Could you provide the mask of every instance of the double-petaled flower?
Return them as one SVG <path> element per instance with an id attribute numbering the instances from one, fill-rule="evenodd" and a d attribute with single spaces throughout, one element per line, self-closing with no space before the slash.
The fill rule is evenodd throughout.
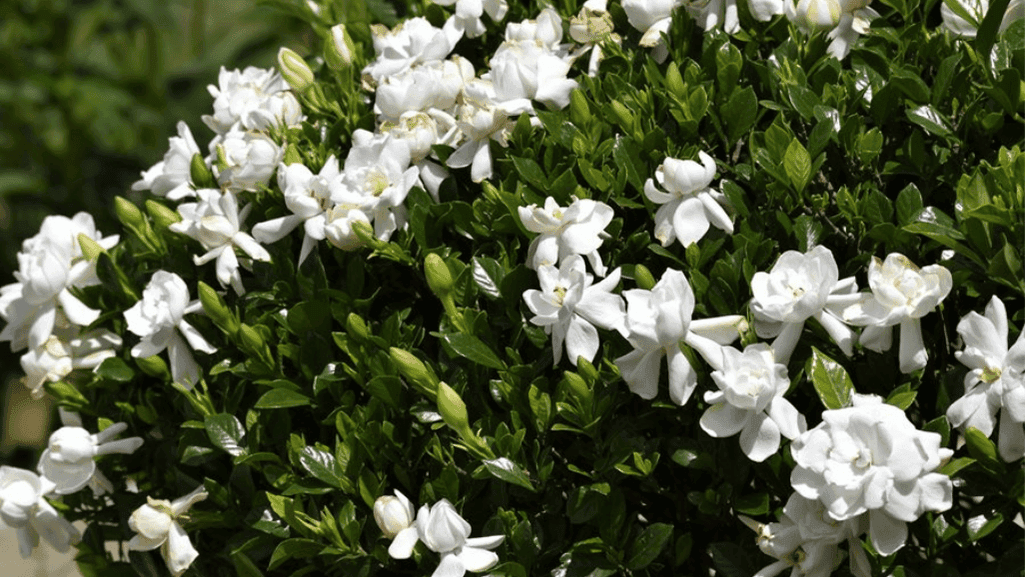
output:
<path id="1" fill-rule="evenodd" d="M 171 502 L 166 500 L 147 497 L 147 504 L 141 506 L 132 513 L 128 522 L 130 528 L 137 533 L 128 543 L 129 549 L 140 551 L 147 551 L 159 548 L 168 569 L 175 577 L 182 575 L 199 555 L 179 521 L 187 519 L 187 512 L 194 504 L 207 498 L 205 489 L 201 486 L 189 494 Z"/>
<path id="2" fill-rule="evenodd" d="M 831 41 L 827 49 L 828 53 L 839 60 L 845 58 L 859 35 L 868 33 L 872 19 L 880 17 L 877 12 L 867 6 L 871 0 L 784 0 L 783 5 L 784 12 L 789 20 L 806 32 L 828 31 L 828 37 Z"/>
<path id="3" fill-rule="evenodd" d="M 663 356 L 667 356 L 669 369 L 669 390 L 672 401 L 679 405 L 685 404 L 692 394 L 697 384 L 697 375 L 680 347 L 682 342 L 693 348 L 716 370 L 723 370 L 722 346 L 731 343 L 739 337 L 739 328 L 745 318 L 735 315 L 697 320 L 692 318 L 696 298 L 682 271 L 668 269 L 652 290 L 634 289 L 623 292 L 627 302 L 626 323 L 626 337 L 636 350 L 614 360 L 624 380 L 632 392 L 646 399 L 653 399 L 657 394 Z"/>
<path id="4" fill-rule="evenodd" d="M 830 250 L 820 245 L 805 253 L 785 251 L 769 272 L 757 272 L 751 279 L 752 294 L 751 309 L 754 314 L 756 333 L 763 338 L 775 337 L 772 347 L 778 361 L 784 364 L 788 362 L 807 320 L 813 318 L 818 321 L 846 355 L 850 356 L 853 351 L 854 332 L 839 319 L 836 311 L 858 299 L 855 277 L 850 277 L 840 280 L 836 263 Z"/>
<path id="5" fill-rule="evenodd" d="M 623 331 L 624 306 L 621 297 L 610 292 L 620 281 L 620 269 L 615 269 L 605 279 L 593 285 L 593 276 L 585 271 L 584 259 L 578 255 L 573 255 L 564 260 L 560 268 L 549 265 L 540 266 L 537 270 L 541 289 L 530 289 L 524 292 L 524 299 L 535 316 L 530 319 L 531 323 L 544 328 L 545 332 L 552 335 L 553 357 L 556 364 L 561 360 L 563 345 L 571 363 L 575 366 L 579 356 L 591 362 L 599 349 L 598 327 Z"/>
<path id="6" fill-rule="evenodd" d="M 791 484 L 804 498 L 820 500 L 833 520 L 844 521 L 868 512 L 870 537 L 876 551 L 888 556 L 903 546 L 907 537 L 907 523 L 916 520 L 924 511 L 945 511 L 952 505 L 952 483 L 950 477 L 935 471 L 954 453 L 949 449 L 940 447 L 940 434 L 917 430 L 899 407 L 883 403 L 881 397 L 855 394 L 852 407 L 823 411 L 822 423 L 798 437 L 790 446 L 796 465 L 791 475 Z"/>
<path id="7" fill-rule="evenodd" d="M 204 255 L 192 257 L 197 267 L 216 259 L 216 275 L 221 286 L 232 286 L 238 295 L 245 292 L 239 271 L 239 261 L 235 252 L 236 246 L 254 260 L 270 262 L 270 255 L 250 234 L 241 230 L 241 223 L 248 215 L 249 207 L 239 211 L 237 196 L 229 191 L 222 192 L 214 189 L 201 189 L 197 191 L 199 202 L 181 204 L 177 209 L 183 220 L 169 226 L 170 230 L 184 234 L 200 242 L 207 251 Z"/>
<path id="8" fill-rule="evenodd" d="M 91 434 L 81 426 L 81 422 L 76 415 L 65 419 L 66 425 L 52 433 L 38 464 L 38 472 L 55 485 L 53 492 L 59 495 L 71 494 L 87 486 L 91 487 L 96 496 L 113 490 L 112 484 L 96 466 L 95 459 L 100 456 L 116 453 L 131 454 L 144 444 L 142 437 L 131 437 L 123 439 L 114 439 L 118 435 L 128 429 L 128 425 L 122 422 L 112 424 L 99 433 Z"/>
<path id="9" fill-rule="evenodd" d="M 161 270 L 154 273 L 143 292 L 142 299 L 124 313 L 128 330 L 143 338 L 131 351 L 132 356 L 144 358 L 158 354 L 166 348 L 169 354 L 172 378 L 191 389 L 199 379 L 199 367 L 192 355 L 191 349 L 213 354 L 217 350 L 184 318 L 185 314 L 199 312 L 203 307 L 198 300 L 190 302 L 188 288 L 178 275 Z"/>
<path id="10" fill-rule="evenodd" d="M 720 391 L 705 393 L 704 400 L 710 405 L 700 419 L 700 425 L 709 435 L 719 438 L 740 434 L 740 445 L 745 454 L 753 461 L 761 462 L 778 451 L 782 436 L 792 440 L 807 429 L 805 419 L 784 396 L 790 384 L 785 365 L 777 362 L 771 348 L 763 342 L 746 347 L 743 352 L 728 346 L 722 348 L 722 368 L 713 372 L 711 376 Z"/>
<path id="11" fill-rule="evenodd" d="M 700 240 L 712 225 L 732 235 L 733 224 L 723 207 L 727 202 L 724 194 L 709 187 L 716 173 L 715 161 L 704 152 L 699 152 L 700 164 L 691 160 L 682 160 L 666 158 L 656 171 L 654 180 L 649 178 L 645 183 L 644 192 L 647 198 L 654 203 L 662 205 L 656 213 L 655 236 L 663 246 L 668 246 L 678 238 L 684 248 Z M 654 185 L 656 180 L 668 192 L 664 192 Z"/>
<path id="12" fill-rule="evenodd" d="M 166 197 L 170 200 L 178 200 L 195 194 L 192 188 L 191 163 L 194 155 L 201 153 L 187 124 L 180 120 L 177 125 L 178 136 L 169 138 L 169 149 L 162 160 L 146 171 L 141 174 L 142 178 L 131 186 L 133 190 L 148 190 L 158 196 Z"/>
<path id="13" fill-rule="evenodd" d="M 0 525 L 16 529 L 19 545 L 19 552 L 23 558 L 28 558 L 41 536 L 57 550 L 63 553 L 68 551 L 71 545 L 78 542 L 81 536 L 77 530 L 53 508 L 44 497 L 54 489 L 53 483 L 27 470 L 0 465 Z"/>
<path id="14" fill-rule="evenodd" d="M 865 327 L 859 340 L 864 347 L 877 352 L 884 352 L 892 346 L 892 327 L 900 325 L 899 367 L 902 372 L 909 373 L 926 367 L 928 356 L 923 341 L 920 318 L 933 311 L 952 289 L 952 278 L 950 272 L 942 265 L 930 265 L 920 269 L 906 257 L 897 253 L 890 253 L 884 262 L 874 257 L 869 267 L 868 276 L 871 293 L 862 293 L 856 302 L 843 309 L 842 318 L 846 323 Z"/>
<path id="15" fill-rule="evenodd" d="M 964 350 L 955 352 L 956 358 L 971 370 L 964 378 L 965 394 L 950 405 L 946 415 L 954 427 L 974 427 L 988 436 L 995 430 L 998 413 L 1000 420 L 998 446 L 1000 454 L 1005 461 L 1013 462 L 1025 457 L 1025 362 L 1025 331 L 1021 331 L 1013 346 L 1008 347 L 1008 319 L 1004 303 L 995 295 L 986 307 L 985 316 L 972 311 L 960 320 L 957 330 L 964 342 Z"/>
<path id="16" fill-rule="evenodd" d="M 597 250 L 603 242 L 601 235 L 613 218 L 613 209 L 605 203 L 588 199 L 573 198 L 573 203 L 565 208 L 561 207 L 554 198 L 548 196 L 542 209 L 535 204 L 518 208 L 518 214 L 524 226 L 530 231 L 540 235 L 531 242 L 528 252 L 528 267 L 535 269 L 541 266 L 564 262 L 569 256 L 578 255 L 586 257 L 597 275 L 604 276 L 606 269 Z"/>
<path id="17" fill-rule="evenodd" d="M 219 134 L 224 134 L 235 128 L 246 130 L 266 131 L 275 126 L 296 126 L 302 119 L 300 106 L 283 77 L 276 70 L 247 67 L 243 71 L 220 68 L 217 86 L 209 85 L 208 90 L 214 98 L 214 114 L 201 117 L 206 125 Z"/>

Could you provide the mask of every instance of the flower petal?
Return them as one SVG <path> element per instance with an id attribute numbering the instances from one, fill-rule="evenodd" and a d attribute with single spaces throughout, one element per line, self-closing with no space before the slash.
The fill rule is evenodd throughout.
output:
<path id="1" fill-rule="evenodd" d="M 708 230 L 710 225 L 702 202 L 698 198 L 690 197 L 682 200 L 673 214 L 672 220 L 674 232 L 684 247 L 690 246 L 702 238 Z"/>
<path id="2" fill-rule="evenodd" d="M 391 557 L 397 559 L 408 559 L 412 554 L 413 549 L 419 540 L 417 528 L 413 525 L 402 530 L 396 535 L 388 549 L 388 552 Z"/>
<path id="3" fill-rule="evenodd" d="M 876 550 L 883 555 L 891 555 L 904 545 L 908 534 L 906 523 L 891 516 L 881 509 L 872 509 L 869 514 L 869 520 L 870 526 L 869 531 L 872 543 Z"/>
<path id="4" fill-rule="evenodd" d="M 497 554 L 486 549 L 469 546 L 464 546 L 456 555 L 463 564 L 466 570 L 473 572 L 480 572 L 485 571 L 493 567 L 498 563 L 499 559 Z"/>
<path id="5" fill-rule="evenodd" d="M 741 432 L 740 443 L 742 450 L 752 461 L 761 462 L 774 454 L 778 451 L 781 439 L 780 430 L 776 423 L 765 414 L 761 413 L 755 415 L 746 424 Z"/>

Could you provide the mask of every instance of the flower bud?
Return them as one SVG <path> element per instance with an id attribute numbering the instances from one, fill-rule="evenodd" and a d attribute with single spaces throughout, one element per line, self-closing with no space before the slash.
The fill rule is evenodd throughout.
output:
<path id="1" fill-rule="evenodd" d="M 346 323 L 346 328 L 349 335 L 364 341 L 369 339 L 371 337 L 371 333 L 364 319 L 354 313 L 350 313 L 347 318 Z"/>
<path id="2" fill-rule="evenodd" d="M 416 384 L 426 391 L 435 392 L 437 389 L 439 381 L 436 375 L 427 366 L 411 353 L 405 350 L 394 347 L 389 348 L 389 354 L 396 367 L 403 376 Z"/>
<path id="3" fill-rule="evenodd" d="M 315 80 L 313 72 L 302 57 L 292 50 L 281 46 L 277 58 L 279 70 L 286 81 L 295 92 L 301 93 L 306 91 L 314 84 Z"/>
<path id="4" fill-rule="evenodd" d="M 165 361 L 158 355 L 153 355 L 148 357 L 138 357 L 134 359 L 135 363 L 140 369 L 144 373 L 149 376 L 159 378 L 163 380 L 171 380 L 170 371 Z"/>
<path id="5" fill-rule="evenodd" d="M 198 284 L 199 299 L 204 310 L 211 320 L 228 335 L 234 335 L 240 328 L 240 323 L 221 296 L 211 287 L 201 281 Z"/>
<path id="6" fill-rule="evenodd" d="M 86 260 L 91 261 L 95 260 L 99 255 L 106 251 L 105 249 L 89 236 L 83 233 L 80 233 L 77 238 L 79 245 Z"/>
<path id="7" fill-rule="evenodd" d="M 440 297 L 450 294 L 453 290 L 454 282 L 449 269 L 447 265 L 441 257 L 435 253 L 429 253 L 425 259 L 424 268 L 427 281 L 433 292 Z"/>
<path id="8" fill-rule="evenodd" d="M 439 382 L 438 386 L 437 399 L 438 408 L 445 422 L 462 436 L 472 436 L 469 426 L 467 410 L 465 404 L 457 392 L 444 382 Z"/>
<path id="9" fill-rule="evenodd" d="M 115 196 L 115 212 L 120 222 L 127 227 L 137 231 L 145 231 L 147 223 L 143 214 L 135 204 L 128 200 L 119 196 Z"/>
<path id="10" fill-rule="evenodd" d="M 570 115 L 573 123 L 580 127 L 586 126 L 591 122 L 592 117 L 587 100 L 582 91 L 578 89 L 570 92 Z"/>
<path id="11" fill-rule="evenodd" d="M 395 491 L 395 496 L 381 496 L 375 501 L 373 509 L 376 523 L 387 538 L 392 539 L 401 531 L 409 527 L 414 521 L 414 510 L 411 502 L 400 491 Z"/>
<path id="12" fill-rule="evenodd" d="M 327 43 L 324 54 L 324 58 L 327 65 L 333 70 L 341 70 L 352 65 L 355 53 L 355 47 L 352 39 L 343 23 L 330 28 L 331 37 L 331 41 Z"/>
<path id="13" fill-rule="evenodd" d="M 656 282 L 652 274 L 648 268 L 640 264 L 636 264 L 634 272 L 634 279 L 640 289 L 646 290 L 650 290 L 655 286 Z"/>
<path id="14" fill-rule="evenodd" d="M 183 219 L 179 213 L 152 199 L 148 199 L 145 203 L 146 210 L 153 222 L 160 228 L 166 228 L 175 223 L 179 222 Z"/>
<path id="15" fill-rule="evenodd" d="M 192 157 L 190 163 L 190 177 L 193 184 L 196 188 L 217 188 L 216 180 L 211 172 L 204 159 L 199 153 L 195 153 Z"/>

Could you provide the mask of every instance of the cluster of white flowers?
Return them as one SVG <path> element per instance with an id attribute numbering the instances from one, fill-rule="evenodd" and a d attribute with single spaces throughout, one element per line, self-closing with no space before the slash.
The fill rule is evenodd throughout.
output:
<path id="1" fill-rule="evenodd" d="M 374 516 L 378 526 L 387 538 L 393 539 L 387 553 L 395 559 L 409 559 L 417 543 L 421 542 L 430 550 L 440 555 L 440 562 L 431 577 L 462 577 L 466 571 L 477 572 L 487 571 L 498 563 L 498 556 L 490 550 L 499 546 L 504 540 L 504 535 L 470 538 L 471 526 L 458 513 L 448 500 L 442 499 L 432 506 L 424 505 L 418 510 L 414 520 L 414 506 L 408 498 L 396 489 L 393 496 L 381 496 L 374 503 Z"/>
<path id="2" fill-rule="evenodd" d="M 74 493 L 88 486 L 96 496 L 113 491 L 111 483 L 96 466 L 95 457 L 117 453 L 132 454 L 144 443 L 141 437 L 114 439 L 128 428 L 125 423 L 113 423 L 97 434 L 91 434 L 83 428 L 79 415 L 61 409 L 60 413 L 64 426 L 52 434 L 37 466 L 38 473 L 9 466 L 0 466 L 0 527 L 14 528 L 17 533 L 20 553 L 23 558 L 29 558 L 41 535 L 52 547 L 63 553 L 82 538 L 80 532 L 60 515 L 48 501 L 47 496 L 58 497 Z"/>
<path id="3" fill-rule="evenodd" d="M 35 398 L 41 398 L 43 383 L 59 381 L 76 368 L 95 368 L 121 345 L 121 338 L 106 329 L 82 331 L 98 319 L 100 311 L 87 306 L 74 293 L 79 289 L 99 284 L 95 262 L 84 257 L 79 238 L 81 236 L 105 249 L 112 249 L 120 238 L 116 235 L 104 237 L 96 228 L 92 216 L 83 212 L 69 218 L 62 216 L 50 216 L 44 219 L 38 234 L 24 241 L 18 256 L 19 270 L 14 273 L 17 282 L 0 287 L 0 315 L 7 323 L 0 335 L 0 341 L 10 341 L 12 351 L 29 350 L 20 360 L 27 375 L 26 383 Z"/>

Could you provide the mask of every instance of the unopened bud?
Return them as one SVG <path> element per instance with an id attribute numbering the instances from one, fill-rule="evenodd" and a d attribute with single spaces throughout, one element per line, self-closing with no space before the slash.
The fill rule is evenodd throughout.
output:
<path id="1" fill-rule="evenodd" d="M 570 94 L 570 114 L 572 122 L 579 127 L 584 127 L 590 123 L 592 117 L 587 100 L 583 93 L 580 89 L 574 89 Z"/>
<path id="2" fill-rule="evenodd" d="M 392 346 L 389 350 L 389 354 L 392 361 L 403 376 L 426 391 L 436 391 L 439 383 L 437 376 L 419 359 L 411 353 L 405 350 Z"/>
<path id="3" fill-rule="evenodd" d="M 192 157 L 190 163 L 190 176 L 192 184 L 197 188 L 217 188 L 216 180 L 213 175 L 204 158 L 199 153 L 195 153 Z"/>
<path id="4" fill-rule="evenodd" d="M 136 364 L 142 372 L 149 376 L 165 380 L 171 380 L 170 372 L 166 363 L 159 355 L 152 355 L 154 356 L 135 358 L 134 360 Z"/>
<path id="5" fill-rule="evenodd" d="M 199 299 L 207 316 L 223 331 L 229 335 L 235 334 L 240 329 L 240 323 L 221 296 L 211 287 L 199 280 L 198 287 Z"/>
<path id="6" fill-rule="evenodd" d="M 146 210 L 150 217 L 159 229 L 166 228 L 173 224 L 181 221 L 183 217 L 176 211 L 172 210 L 166 206 L 152 199 L 148 199 L 145 203 Z"/>
<path id="7" fill-rule="evenodd" d="M 147 224 L 144 216 L 137 206 L 130 201 L 120 196 L 115 196 L 115 212 L 120 222 L 127 227 L 137 231 L 141 231 L 145 230 Z"/>
<path id="8" fill-rule="evenodd" d="M 371 335 L 370 331 L 364 319 L 354 313 L 350 313 L 347 318 L 346 323 L 346 329 L 351 336 L 364 341 L 369 339 Z"/>
<path id="9" fill-rule="evenodd" d="M 380 497 L 375 501 L 373 509 L 376 523 L 387 538 L 392 539 L 400 532 L 413 524 L 414 514 L 412 503 L 400 491 L 395 491 L 395 496 L 386 495 Z"/>
<path id="10" fill-rule="evenodd" d="M 652 274 L 648 268 L 640 264 L 636 264 L 634 271 L 634 279 L 640 289 L 646 290 L 650 290 L 655 286 L 656 282 Z"/>
<path id="11" fill-rule="evenodd" d="M 433 292 L 440 297 L 450 294 L 454 287 L 454 281 L 447 265 L 441 257 L 435 253 L 429 253 L 425 259 L 424 268 L 425 274 L 428 284 Z"/>
<path id="12" fill-rule="evenodd" d="M 293 90 L 298 93 L 302 93 L 306 91 L 314 84 L 315 80 L 313 72 L 303 58 L 291 49 L 281 47 L 277 58 L 279 70 L 286 81 Z"/>
<path id="13" fill-rule="evenodd" d="M 457 392 L 444 382 L 439 382 L 437 392 L 437 404 L 441 415 L 446 424 L 456 431 L 462 436 L 466 437 L 473 436 L 469 428 L 468 415 L 465 404 Z"/>
<path id="14" fill-rule="evenodd" d="M 77 238 L 79 245 L 86 260 L 93 261 L 100 256 L 106 250 L 93 239 L 83 233 L 80 233 Z"/>
<path id="15" fill-rule="evenodd" d="M 333 70 L 340 70 L 352 66 L 355 54 L 355 47 L 352 39 L 343 23 L 330 28 L 331 40 L 325 48 L 324 58 L 327 66 Z"/>

